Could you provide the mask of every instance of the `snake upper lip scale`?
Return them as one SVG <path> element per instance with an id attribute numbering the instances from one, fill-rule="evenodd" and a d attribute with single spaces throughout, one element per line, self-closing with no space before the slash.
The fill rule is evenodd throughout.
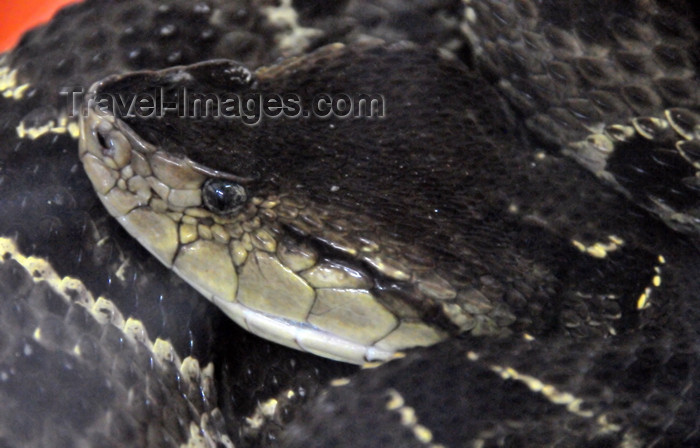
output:
<path id="1" fill-rule="evenodd" d="M 532 2 L 528 0 L 434 0 L 409 4 L 387 0 L 328 2 L 281 0 L 131 1 L 89 0 L 60 12 L 50 23 L 27 34 L 14 50 L 0 56 L 0 116 L 10 124 L 0 128 L 0 422 L 0 446 L 414 447 L 499 446 L 696 446 L 700 440 L 700 343 L 697 336 L 700 276 L 698 198 L 700 117 L 697 70 L 698 20 L 690 2 Z M 229 98 L 262 100 L 293 95 L 299 106 L 286 113 L 255 116 L 132 112 L 144 91 L 162 99 L 179 94 L 187 111 L 199 111 L 197 100 Z M 322 94 L 326 98 L 381 98 L 381 117 L 304 114 Z M 90 85 L 77 111 L 72 103 Z M 119 102 L 106 108 L 99 97 Z"/>

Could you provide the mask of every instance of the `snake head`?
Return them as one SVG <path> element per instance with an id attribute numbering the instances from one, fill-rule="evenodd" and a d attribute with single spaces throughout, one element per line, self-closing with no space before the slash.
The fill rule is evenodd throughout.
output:
<path id="1" fill-rule="evenodd" d="M 353 362 L 389 359 L 396 350 L 434 343 L 458 332 L 500 333 L 515 319 L 501 302 L 499 293 L 481 292 L 482 264 L 466 246 L 455 247 L 474 218 L 465 210 L 461 191 L 468 185 L 468 170 L 453 170 L 474 121 L 462 112 L 462 98 L 454 98 L 455 86 L 442 82 L 460 73 L 465 91 L 473 80 L 457 65 L 409 46 L 361 48 L 332 45 L 307 56 L 252 72 L 235 62 L 218 60 L 193 65 L 110 77 L 93 85 L 82 107 L 80 156 L 87 173 L 106 209 L 149 251 L 242 326 L 270 340 L 332 358 Z M 387 101 L 387 116 L 339 116 L 349 100 L 375 97 Z M 402 81 L 385 76 L 381 66 L 399 63 L 419 68 L 414 80 Z M 334 103 L 333 114 L 322 115 L 316 101 L 336 96 L 346 103 Z"/>

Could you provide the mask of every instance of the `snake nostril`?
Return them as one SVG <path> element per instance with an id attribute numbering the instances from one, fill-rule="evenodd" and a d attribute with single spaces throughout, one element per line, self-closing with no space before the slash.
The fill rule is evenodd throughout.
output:
<path id="1" fill-rule="evenodd" d="M 107 143 L 106 139 L 103 133 L 98 131 L 96 134 L 97 140 L 100 145 L 103 149 L 108 149 L 109 147 Z"/>

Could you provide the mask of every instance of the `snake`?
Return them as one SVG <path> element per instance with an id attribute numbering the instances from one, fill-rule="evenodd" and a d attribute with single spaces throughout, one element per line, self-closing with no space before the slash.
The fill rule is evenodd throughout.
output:
<path id="1" fill-rule="evenodd" d="M 431 1 L 427 2 L 156 1 L 112 2 L 92 0 L 63 9 L 46 25 L 28 32 L 14 50 L 0 56 L 1 117 L 0 217 L 0 440 L 3 446 L 329 446 L 446 447 L 469 446 L 693 446 L 699 443 L 698 276 L 698 21 L 690 2 Z M 155 118 L 135 99 L 150 94 L 197 113 L 185 116 L 164 107 Z M 205 108 L 224 98 L 239 100 L 233 117 L 212 117 Z M 331 116 L 313 108 L 317 99 L 343 98 Z M 365 114 L 343 117 L 341 105 L 356 100 Z M 285 110 L 261 114 L 265 99 Z"/>

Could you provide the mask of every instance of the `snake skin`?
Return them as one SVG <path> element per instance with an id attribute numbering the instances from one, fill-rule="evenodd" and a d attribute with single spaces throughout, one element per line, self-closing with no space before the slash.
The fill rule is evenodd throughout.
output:
<path id="1" fill-rule="evenodd" d="M 698 292 L 700 258 L 695 247 L 697 191 L 693 188 L 694 164 L 675 149 L 679 136 L 693 144 L 693 133 L 649 138 L 635 131 L 616 143 L 611 153 L 590 162 L 591 146 L 574 145 L 595 132 L 558 114 L 585 104 L 579 99 L 601 89 L 577 71 L 574 82 L 549 82 L 558 93 L 529 97 L 533 84 L 549 84 L 536 63 L 520 57 L 521 47 L 507 43 L 556 34 L 554 49 L 540 37 L 536 62 L 553 53 L 557 67 L 583 67 L 572 62 L 571 47 L 607 61 L 603 49 L 616 46 L 620 20 L 654 43 L 667 27 L 649 26 L 674 18 L 680 38 L 664 43 L 679 55 L 668 71 L 688 92 L 680 99 L 658 93 L 643 75 L 641 89 L 661 99 L 642 111 L 627 103 L 604 124 L 629 124 L 637 116 L 664 118 L 664 108 L 681 107 L 685 118 L 697 111 L 697 19 L 692 13 L 641 2 L 598 10 L 599 2 L 582 2 L 580 8 L 522 2 L 294 2 L 298 17 L 291 19 L 288 3 L 264 2 L 89 2 L 64 9 L 50 24 L 28 33 L 16 48 L 0 58 L 0 169 L 2 259 L 0 270 L 0 445 L 5 446 L 426 446 L 693 446 L 700 443 L 700 402 Z M 375 83 L 390 71 L 410 73 L 416 61 L 444 64 L 453 77 L 424 79 L 427 96 L 444 87 L 455 109 L 463 104 L 490 115 L 480 116 L 482 137 L 490 143 L 476 181 L 495 197 L 517 203 L 518 212 L 512 222 L 495 221 L 474 232 L 474 252 L 492 265 L 518 255 L 508 244 L 528 242 L 526 255 L 554 268 L 551 287 L 569 286 L 569 295 L 504 287 L 488 275 L 481 275 L 482 287 L 492 284 L 494 296 L 506 295 L 518 318 L 512 335 L 502 339 L 460 336 L 430 348 L 411 351 L 401 359 L 361 370 L 282 348 L 244 333 L 134 243 L 102 209 L 79 165 L 69 123 L 62 123 L 66 100 L 57 94 L 62 87 L 85 86 L 106 75 L 225 57 L 255 68 L 338 41 L 356 45 L 331 60 L 338 67 L 376 67 Z M 319 62 L 313 58 L 297 72 L 277 78 L 287 89 L 316 75 Z M 428 48 L 398 45 L 399 59 L 382 50 L 372 53 L 378 41 L 410 40 Z M 603 90 L 607 96 L 630 78 L 609 75 Z M 437 122 L 435 131 L 425 130 L 435 145 L 451 141 Z M 404 126 L 420 126 L 433 111 L 404 117 Z M 52 120 L 52 129 L 37 136 L 29 133 Z M 618 248 L 612 240 L 598 247 L 610 234 L 626 242 Z M 635 148 L 647 151 L 639 157 L 629 155 Z M 479 103 L 469 93 L 484 92 Z M 172 351 L 157 340 L 169 339 Z"/>

